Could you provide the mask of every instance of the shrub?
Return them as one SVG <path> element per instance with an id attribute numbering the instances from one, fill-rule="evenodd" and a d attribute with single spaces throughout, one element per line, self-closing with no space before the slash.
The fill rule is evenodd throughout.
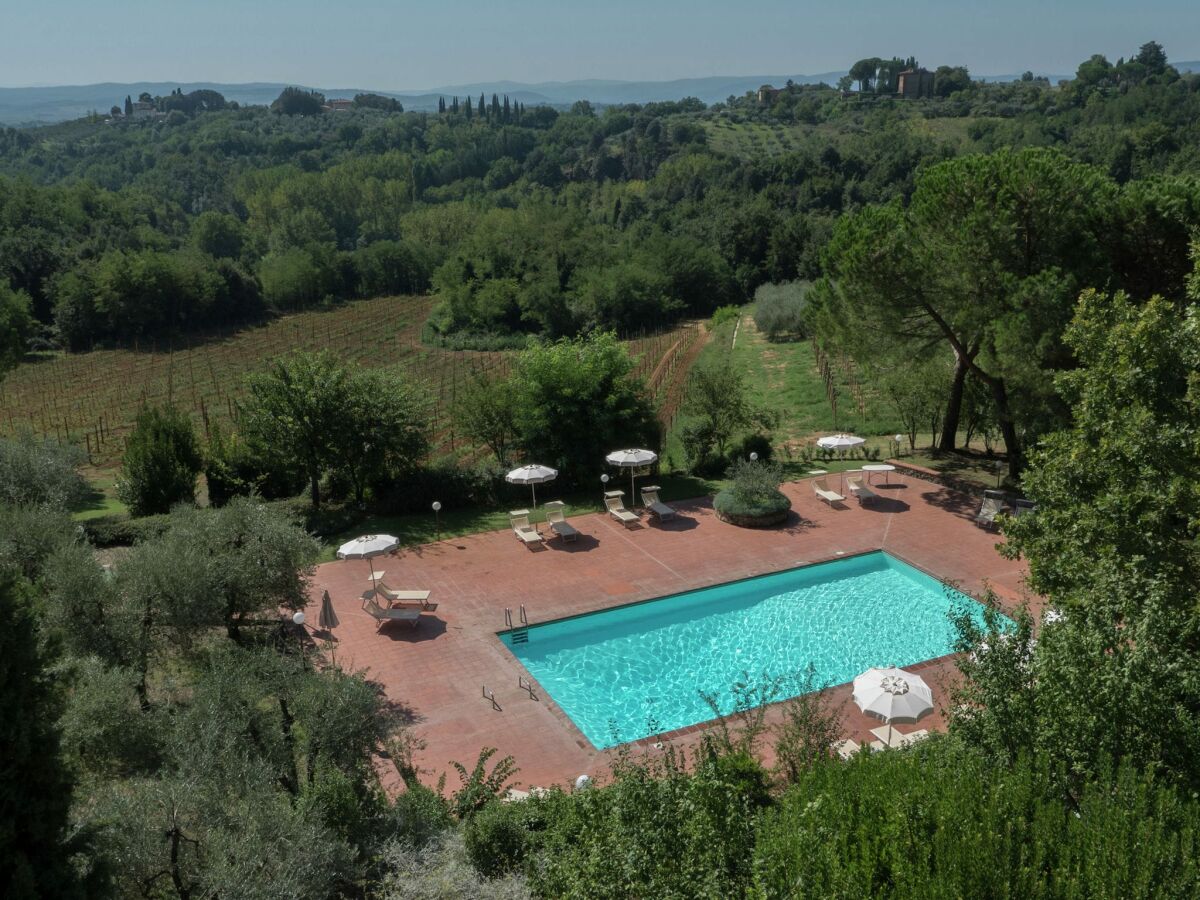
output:
<path id="1" fill-rule="evenodd" d="M 130 546 L 144 540 L 156 538 L 165 531 L 169 522 L 169 516 L 164 514 L 134 518 L 111 516 L 94 518 L 80 523 L 84 533 L 92 544 L 98 548 L 107 548 L 119 546 Z"/>
<path id="2" fill-rule="evenodd" d="M 759 462 L 769 462 L 773 456 L 773 447 L 770 435 L 759 432 L 745 435 L 735 452 L 735 459 L 743 459 L 748 460 L 752 453 L 756 453 Z"/>
<path id="3" fill-rule="evenodd" d="M 117 493 L 134 517 L 165 513 L 176 503 L 194 502 L 196 478 L 202 467 L 202 457 L 191 419 L 173 406 L 160 407 L 144 407 L 137 417 L 134 429 L 128 439 L 123 462 L 122 474 L 117 483 Z"/>
<path id="4" fill-rule="evenodd" d="M 496 489 L 502 473 L 492 465 L 485 465 L 472 468 L 463 468 L 451 462 L 443 461 L 416 470 L 403 476 L 373 484 L 374 501 L 371 509 L 382 514 L 428 513 L 432 502 L 436 499 L 448 508 L 482 507 L 493 506 L 497 503 Z"/>
<path id="5" fill-rule="evenodd" d="M 725 323 L 735 321 L 740 317 L 741 313 L 740 307 L 733 305 L 726 305 L 715 310 L 710 319 L 709 326 L 711 330 L 715 330 Z"/>
<path id="6" fill-rule="evenodd" d="M 70 445 L 65 446 L 35 437 L 31 432 L 25 431 L 13 438 L 0 440 L 0 503 L 17 506 L 41 506 L 64 508 L 83 498 L 87 492 L 87 483 L 77 471 L 77 466 L 82 462 L 80 450 Z"/>
<path id="7" fill-rule="evenodd" d="M 545 824 L 540 815 L 538 801 L 531 799 L 517 802 L 490 801 L 470 819 L 465 828 L 464 836 L 466 850 L 475 870 L 485 877 L 496 877 L 516 871 L 522 866 L 535 844 L 533 833 L 543 829 Z"/>
<path id="8" fill-rule="evenodd" d="M 797 340 L 804 337 L 804 311 L 807 304 L 808 282 L 796 281 L 782 284 L 766 284 L 759 286 L 755 294 L 754 320 L 757 327 L 770 341 Z"/>
<path id="9" fill-rule="evenodd" d="M 415 849 L 424 847 L 454 824 L 448 805 L 441 795 L 418 782 L 414 782 L 406 787 L 405 791 L 397 796 L 391 805 L 388 816 L 388 829 L 392 838 Z"/>
<path id="10" fill-rule="evenodd" d="M 737 459 L 727 472 L 732 484 L 714 497 L 714 508 L 723 519 L 738 525 L 776 524 L 784 519 L 792 503 L 778 488 L 782 480 L 782 470 L 778 464 L 760 461 L 752 462 L 747 459 Z"/>

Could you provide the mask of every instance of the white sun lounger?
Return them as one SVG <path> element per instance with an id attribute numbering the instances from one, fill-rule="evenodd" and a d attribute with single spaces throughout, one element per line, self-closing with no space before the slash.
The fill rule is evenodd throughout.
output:
<path id="1" fill-rule="evenodd" d="M 377 599 L 381 597 L 385 599 L 392 608 L 412 607 L 427 611 L 436 611 L 438 602 L 429 602 L 430 590 L 392 590 L 387 585 L 380 583 L 372 590 L 368 590 L 363 596 L 364 601 L 369 599 L 373 596 Z"/>
<path id="2" fill-rule="evenodd" d="M 658 496 L 659 486 L 646 486 L 641 489 L 641 494 L 644 506 L 654 518 L 663 521 L 672 519 L 678 514 L 674 508 L 660 501 Z"/>
<path id="3" fill-rule="evenodd" d="M 852 495 L 859 501 L 860 505 L 865 502 L 878 499 L 878 495 L 863 481 L 861 476 L 852 476 L 846 478 L 846 485 Z"/>
<path id="4" fill-rule="evenodd" d="M 560 537 L 564 543 L 576 541 L 580 532 L 566 521 L 564 510 L 566 504 L 562 501 L 551 501 L 544 504 L 548 521 L 554 535 Z"/>
<path id="5" fill-rule="evenodd" d="M 824 477 L 813 479 L 813 488 L 815 493 L 818 498 L 832 505 L 837 502 L 844 502 L 845 498 L 841 495 L 829 489 L 828 485 Z"/>
<path id="6" fill-rule="evenodd" d="M 394 621 L 407 622 L 414 628 L 418 624 L 421 614 L 420 610 L 408 608 L 387 609 L 380 607 L 373 595 L 364 605 L 364 610 L 378 622 L 377 631 L 381 630 L 384 625 Z"/>
<path id="7" fill-rule="evenodd" d="M 638 516 L 624 507 L 622 498 L 624 491 L 610 491 L 605 493 L 605 501 L 606 507 L 611 515 L 627 527 L 640 521 Z"/>
<path id="8" fill-rule="evenodd" d="M 541 544 L 543 539 L 539 532 L 529 523 L 529 510 L 516 510 L 509 513 L 511 526 L 516 536 L 527 546 Z"/>

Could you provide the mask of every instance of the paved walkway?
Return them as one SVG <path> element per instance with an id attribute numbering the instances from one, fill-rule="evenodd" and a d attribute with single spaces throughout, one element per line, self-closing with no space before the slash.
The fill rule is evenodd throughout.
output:
<path id="1" fill-rule="evenodd" d="M 308 622 L 316 623 L 322 591 L 328 588 L 340 620 L 333 645 L 339 666 L 365 671 L 408 716 L 425 746 L 417 758 L 422 770 L 435 779 L 455 759 L 470 768 L 484 745 L 515 756 L 523 785 L 566 783 L 583 773 L 604 777 L 610 753 L 595 750 L 542 690 L 537 701 L 518 687 L 518 678 L 530 676 L 495 636 L 505 628 L 504 609 L 524 606 L 535 623 L 881 548 L 971 594 L 980 595 L 986 582 L 1007 605 L 1020 602 L 1025 565 L 1006 560 L 995 550 L 997 536 L 973 525 L 977 500 L 916 478 L 894 476 L 873 509 L 853 501 L 834 509 L 816 499 L 808 481 L 783 486 L 793 501 L 793 514 L 785 528 L 757 531 L 720 523 L 707 499 L 678 504 L 678 521 L 626 529 L 608 516 L 593 514 L 570 519 L 582 534 L 573 545 L 551 540 L 545 549 L 527 550 L 510 531 L 477 534 L 406 549 L 373 562 L 394 589 L 430 589 L 440 606 L 414 629 L 396 622 L 377 632 L 376 622 L 360 609 L 360 594 L 369 586 L 367 561 L 340 561 L 321 565 L 313 580 Z M 863 715 L 849 701 L 849 684 L 829 689 L 832 701 L 843 704 L 844 734 L 862 742 L 880 722 Z M 936 702 L 945 702 L 947 680 L 956 672 L 950 657 L 911 667 L 934 686 Z M 915 727 L 941 727 L 940 708 Z M 481 696 L 484 684 L 494 692 L 499 711 Z M 657 752 L 650 741 L 642 741 L 637 752 Z M 677 737 L 686 743 L 694 728 Z M 451 770 L 449 787 L 458 784 Z"/>

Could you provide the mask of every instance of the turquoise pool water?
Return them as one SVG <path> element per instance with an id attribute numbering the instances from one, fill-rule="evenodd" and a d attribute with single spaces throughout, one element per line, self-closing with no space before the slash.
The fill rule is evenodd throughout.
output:
<path id="1" fill-rule="evenodd" d="M 881 551 L 537 625 L 528 628 L 528 643 L 513 644 L 510 632 L 499 637 L 593 744 L 602 748 L 713 719 L 713 714 L 700 692 L 715 695 L 727 711 L 733 704 L 732 685 L 766 676 L 786 679 L 786 687 L 776 700 L 796 695 L 802 689 L 796 682 L 811 663 L 818 685 L 845 683 L 875 664 L 905 666 L 946 654 L 953 649 L 953 628 L 947 612 L 964 606 L 982 621 L 982 604 L 945 587 L 935 579 Z"/>

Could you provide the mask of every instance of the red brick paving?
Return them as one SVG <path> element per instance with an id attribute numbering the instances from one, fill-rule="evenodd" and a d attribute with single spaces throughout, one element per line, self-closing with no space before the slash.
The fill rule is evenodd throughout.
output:
<path id="1" fill-rule="evenodd" d="M 517 683 L 530 676 L 495 635 L 505 628 L 504 608 L 525 606 L 531 624 L 880 548 L 974 595 L 980 594 L 986 582 L 1006 605 L 1020 602 L 1025 565 L 1004 559 L 996 550 L 997 536 L 975 526 L 972 520 L 979 501 L 928 482 L 894 476 L 875 508 L 860 508 L 854 500 L 837 509 L 817 500 L 806 480 L 783 486 L 793 501 L 793 515 L 784 528 L 758 531 L 720 523 L 707 499 L 675 504 L 681 514 L 678 521 L 627 529 L 606 515 L 592 514 L 571 519 L 581 536 L 573 545 L 548 540 L 545 549 L 528 550 L 509 530 L 478 534 L 407 549 L 373 562 L 393 589 L 429 589 L 440 606 L 414 629 L 396 622 L 381 628 L 359 606 L 370 567 L 366 561 L 338 561 L 319 566 L 313 580 L 308 622 L 316 623 L 322 591 L 328 588 L 340 621 L 334 645 L 338 665 L 364 671 L 398 705 L 412 712 L 414 732 L 426 743 L 417 760 L 423 771 L 436 778 L 455 759 L 470 767 L 484 745 L 515 756 L 524 786 L 566 783 L 581 774 L 604 777 L 610 752 L 595 750 L 544 691 L 534 701 Z M 863 743 L 880 721 L 863 715 L 851 702 L 849 684 L 829 689 L 831 699 L 842 706 L 845 735 Z M 950 656 L 913 666 L 934 688 L 936 702 L 945 702 L 947 680 L 956 672 Z M 941 707 L 913 727 L 942 727 Z M 482 695 L 483 684 L 494 693 L 499 712 Z M 700 729 L 690 728 L 678 737 L 685 743 Z M 655 753 L 650 739 L 638 743 L 639 749 Z"/>

